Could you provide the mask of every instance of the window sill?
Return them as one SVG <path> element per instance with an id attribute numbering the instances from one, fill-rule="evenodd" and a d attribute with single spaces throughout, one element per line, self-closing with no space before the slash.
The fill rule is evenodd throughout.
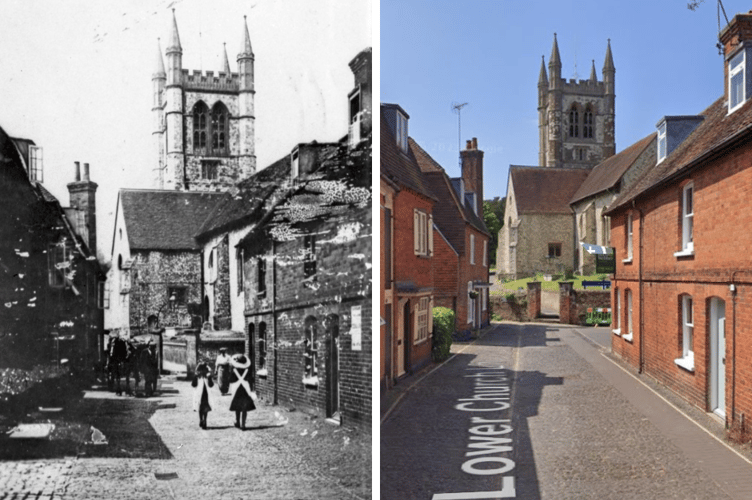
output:
<path id="1" fill-rule="evenodd" d="M 426 336 L 426 338 L 418 340 L 415 341 L 413 345 L 415 345 L 416 346 L 424 343 L 427 342 L 428 338 Z"/>
<path id="2" fill-rule="evenodd" d="M 632 343 L 633 341 L 633 332 L 631 332 L 627 335 L 622 336 L 623 339 L 628 342 Z"/>
<path id="3" fill-rule="evenodd" d="M 694 252 L 693 248 L 688 250 L 686 249 L 681 251 L 673 253 L 673 256 L 678 258 L 694 256 Z"/>
<path id="4" fill-rule="evenodd" d="M 266 368 L 262 368 L 257 371 L 256 374 L 258 376 L 261 378 L 267 378 L 268 376 L 268 372 Z"/>
<path id="5" fill-rule="evenodd" d="M 631 264 L 633 260 L 631 257 L 630 258 L 624 259 L 623 258 L 622 263 L 627 264 Z"/>
<path id="6" fill-rule="evenodd" d="M 621 336 L 621 329 L 616 329 L 612 330 L 613 334 L 619 336 Z"/>
<path id="7" fill-rule="evenodd" d="M 693 353 L 690 353 L 685 356 L 674 360 L 675 364 L 684 369 L 690 372 L 694 373 L 694 358 Z"/>
<path id="8" fill-rule="evenodd" d="M 303 381 L 304 386 L 311 388 L 317 388 L 319 384 L 319 381 L 318 376 L 314 376 L 310 377 L 303 377 L 302 383 Z"/>

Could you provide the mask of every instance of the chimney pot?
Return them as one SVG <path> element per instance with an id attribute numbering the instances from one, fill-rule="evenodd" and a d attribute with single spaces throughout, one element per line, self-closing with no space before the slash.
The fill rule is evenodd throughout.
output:
<path id="1" fill-rule="evenodd" d="M 75 166 L 75 181 L 77 181 L 77 182 L 81 180 L 81 175 L 80 164 L 79 160 L 74 162 Z"/>
<path id="2" fill-rule="evenodd" d="M 90 180 L 89 173 L 89 163 L 84 163 L 83 178 L 84 181 L 88 181 Z"/>
<path id="3" fill-rule="evenodd" d="M 472 140 L 472 149 L 476 150 L 477 148 L 477 138 L 474 137 Z"/>
<path id="4" fill-rule="evenodd" d="M 466 149 L 469 150 L 472 148 L 472 142 L 471 140 L 467 140 L 466 143 Z"/>

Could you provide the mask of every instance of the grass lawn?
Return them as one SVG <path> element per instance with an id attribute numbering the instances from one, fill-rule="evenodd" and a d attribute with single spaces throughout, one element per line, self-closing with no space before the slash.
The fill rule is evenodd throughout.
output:
<path id="1" fill-rule="evenodd" d="M 521 288 L 526 291 L 528 282 L 535 281 L 541 281 L 541 288 L 544 290 L 548 290 L 559 291 L 559 281 L 545 281 L 543 279 L 543 275 L 541 274 L 533 278 L 526 278 L 503 283 L 504 290 L 515 291 Z M 595 275 L 583 276 L 574 276 L 572 279 L 575 289 L 583 289 L 582 285 L 582 281 L 599 281 L 608 280 L 608 275 L 600 274 L 593 274 Z M 502 294 L 502 292 L 492 291 L 491 294 Z"/>

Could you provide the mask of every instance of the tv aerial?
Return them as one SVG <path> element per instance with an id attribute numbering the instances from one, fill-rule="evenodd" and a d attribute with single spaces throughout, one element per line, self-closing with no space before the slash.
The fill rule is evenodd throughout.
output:
<path id="1" fill-rule="evenodd" d="M 456 102 L 452 102 L 451 108 L 454 113 L 458 115 L 458 159 L 460 170 L 462 170 L 461 159 L 461 112 L 464 107 L 469 105 L 469 102 L 460 103 Z"/>

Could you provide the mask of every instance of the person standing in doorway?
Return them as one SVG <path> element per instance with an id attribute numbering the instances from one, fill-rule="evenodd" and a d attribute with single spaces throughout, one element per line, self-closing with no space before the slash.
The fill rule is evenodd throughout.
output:
<path id="1" fill-rule="evenodd" d="M 227 395 L 229 391 L 231 366 L 231 358 L 227 353 L 227 349 L 223 347 L 219 349 L 219 354 L 216 359 L 215 368 L 216 376 L 219 389 L 222 395 Z"/>
<path id="2" fill-rule="evenodd" d="M 255 394 L 250 384 L 251 376 L 250 370 L 251 364 L 250 360 L 245 356 L 241 354 L 237 354 L 232 357 L 231 363 L 232 369 L 230 380 L 232 399 L 230 406 L 230 411 L 234 411 L 236 415 L 236 419 L 235 426 L 244 430 L 246 425 L 247 412 L 255 409 L 254 398 Z"/>

